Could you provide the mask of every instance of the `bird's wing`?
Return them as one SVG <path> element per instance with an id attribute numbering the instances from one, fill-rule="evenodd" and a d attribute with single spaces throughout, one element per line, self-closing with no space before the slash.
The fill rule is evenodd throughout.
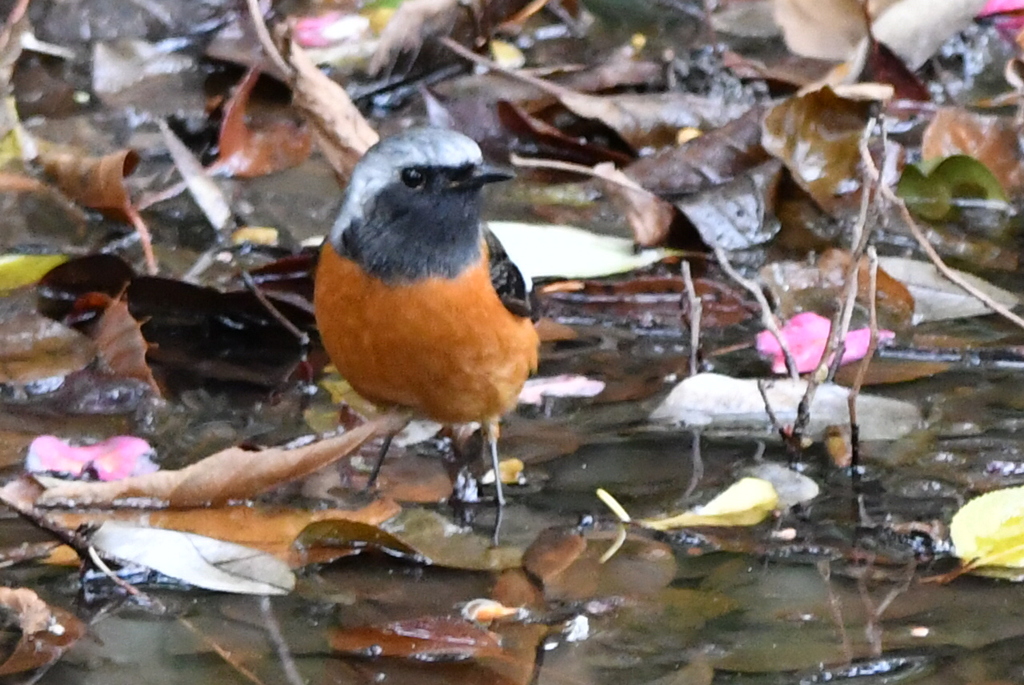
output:
<path id="1" fill-rule="evenodd" d="M 498 238 L 489 230 L 485 228 L 484 234 L 489 260 L 489 266 L 491 281 L 502 303 L 511 313 L 524 318 L 532 318 L 534 311 L 532 285 L 508 255 Z"/>

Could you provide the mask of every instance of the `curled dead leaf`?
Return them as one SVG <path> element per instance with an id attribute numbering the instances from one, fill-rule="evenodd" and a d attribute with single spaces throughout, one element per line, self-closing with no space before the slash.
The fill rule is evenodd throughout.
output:
<path id="1" fill-rule="evenodd" d="M 365 441 L 398 430 L 406 419 L 398 414 L 385 414 L 341 435 L 294 449 L 274 448 L 254 452 L 235 447 L 229 448 L 178 471 L 163 471 L 109 483 L 45 482 L 48 488 L 36 501 L 37 506 L 104 506 L 132 500 L 150 500 L 176 507 L 203 506 L 250 498 L 281 483 L 302 477 L 350 453 Z"/>
<path id="2" fill-rule="evenodd" d="M 33 591 L 27 588 L 0 587 L 0 606 L 14 614 L 21 636 L 14 650 L 0 666 L 0 675 L 8 675 L 33 670 L 55 661 L 85 633 L 85 626 L 77 618 L 65 611 L 48 605 Z"/>
<path id="3" fill-rule="evenodd" d="M 110 218 L 122 221 L 130 221 L 129 211 L 130 199 L 124 180 L 136 168 L 140 157 L 134 150 L 125 149 L 100 157 L 92 157 L 66 149 L 50 148 L 40 150 L 38 160 L 47 174 L 53 177 L 59 188 L 68 196 L 82 205 L 99 211 Z"/>

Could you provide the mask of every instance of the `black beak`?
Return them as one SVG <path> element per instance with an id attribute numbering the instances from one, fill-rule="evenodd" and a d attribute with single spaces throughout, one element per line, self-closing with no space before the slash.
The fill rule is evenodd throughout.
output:
<path id="1" fill-rule="evenodd" d="M 514 178 L 514 174 L 508 170 L 484 165 L 482 165 L 474 168 L 471 174 L 458 180 L 454 180 L 451 185 L 458 188 L 478 188 L 484 185 L 497 182 L 506 181 Z"/>

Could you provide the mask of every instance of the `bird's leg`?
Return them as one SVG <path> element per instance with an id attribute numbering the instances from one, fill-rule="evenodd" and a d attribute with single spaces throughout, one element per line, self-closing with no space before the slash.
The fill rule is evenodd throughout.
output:
<path id="1" fill-rule="evenodd" d="M 395 433 L 387 433 L 384 439 L 375 465 L 367 482 L 366 489 L 369 490 L 374 487 L 387 453 L 394 437 Z"/>
<path id="2" fill-rule="evenodd" d="M 499 509 L 505 506 L 505 502 L 499 468 L 499 457 L 497 447 L 498 427 L 495 422 L 484 422 L 481 427 L 486 447 L 489 451 L 495 481 L 494 482 L 496 490 L 496 499 Z"/>
<path id="3" fill-rule="evenodd" d="M 496 491 L 496 504 L 495 521 L 492 536 L 492 542 L 495 547 L 499 544 L 499 537 L 505 503 L 499 467 L 499 458 L 497 449 L 498 427 L 496 422 L 490 421 L 481 424 L 481 430 L 485 445 L 485 449 L 489 449 L 494 477 L 494 483 Z"/>

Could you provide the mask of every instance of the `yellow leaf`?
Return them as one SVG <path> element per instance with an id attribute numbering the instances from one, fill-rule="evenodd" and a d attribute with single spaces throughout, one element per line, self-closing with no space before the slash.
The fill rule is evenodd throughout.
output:
<path id="1" fill-rule="evenodd" d="M 702 507 L 669 518 L 641 521 L 644 526 L 658 530 L 667 530 L 677 528 L 695 526 L 749 526 L 761 523 L 778 505 L 778 495 L 773 485 L 766 480 L 748 477 L 740 480 Z"/>
<path id="2" fill-rule="evenodd" d="M 231 236 L 231 240 L 234 245 L 240 245 L 247 242 L 255 245 L 276 246 L 278 243 L 279 234 L 277 228 L 265 227 L 247 226 L 236 230 Z"/>
<path id="3" fill-rule="evenodd" d="M 958 557 L 977 566 L 995 566 L 1017 568 L 1024 568 L 1024 487 L 1016 487 L 991 492 L 971 500 L 955 514 L 950 524 L 950 534 Z"/>
<path id="4" fill-rule="evenodd" d="M 11 254 L 7 255 L 0 255 L 0 294 L 20 287 L 33 284 L 53 268 L 67 261 L 67 257 L 63 255 L 32 255 Z"/>
<path id="5" fill-rule="evenodd" d="M 494 61 L 503 67 L 510 69 L 519 69 L 525 65 L 526 59 L 523 53 L 514 45 L 505 41 L 495 39 L 490 41 L 489 47 Z"/>

